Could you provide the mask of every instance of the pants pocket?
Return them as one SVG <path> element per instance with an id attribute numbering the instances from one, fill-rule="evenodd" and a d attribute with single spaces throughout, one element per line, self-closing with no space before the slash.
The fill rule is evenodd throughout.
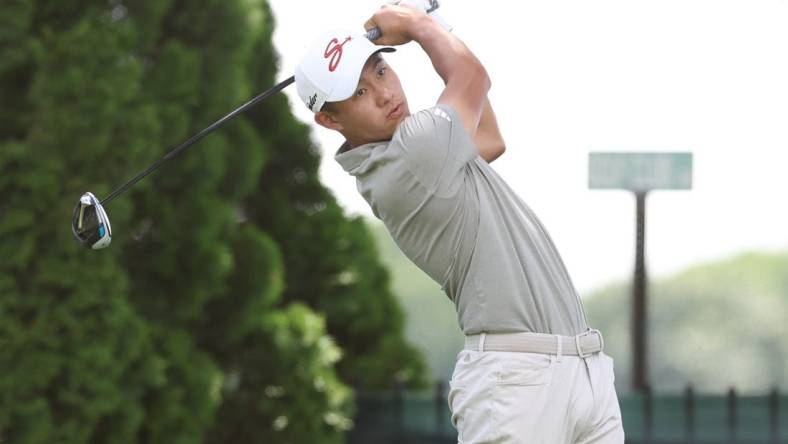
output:
<path id="1" fill-rule="evenodd" d="M 463 403 L 464 399 L 464 395 L 465 387 L 460 386 L 456 386 L 453 382 L 450 382 L 450 388 L 448 396 L 448 401 L 449 409 L 451 413 L 451 421 L 452 425 L 456 428 L 458 427 L 458 422 L 460 417 L 459 412 L 459 406 Z"/>
<path id="2" fill-rule="evenodd" d="M 496 439 L 502 442 L 542 442 L 540 437 L 535 435 L 540 429 L 540 422 L 544 419 L 545 409 L 549 404 L 551 393 L 551 385 L 554 369 L 554 358 L 549 355 L 524 353 L 519 353 L 504 360 L 496 373 L 495 387 L 492 400 L 492 425 L 496 433 Z"/>
<path id="3" fill-rule="evenodd" d="M 490 394 L 492 390 L 492 381 L 484 379 L 467 386 L 458 386 L 452 387 L 449 393 L 451 413 L 451 420 L 458 433 L 458 441 L 462 444 L 479 444 L 496 442 L 491 439 L 493 432 L 490 403 Z"/>
<path id="4" fill-rule="evenodd" d="M 459 354 L 450 385 L 448 400 L 452 423 L 458 432 L 459 442 L 464 444 L 489 442 L 491 430 L 489 399 L 493 384 L 492 374 L 495 367 L 494 357 L 485 352 L 466 351 Z"/>
<path id="5" fill-rule="evenodd" d="M 499 386 L 532 386 L 549 384 L 552 378 L 553 363 L 554 361 L 550 355 L 530 353 L 512 353 L 499 365 L 496 375 L 496 384 Z"/>

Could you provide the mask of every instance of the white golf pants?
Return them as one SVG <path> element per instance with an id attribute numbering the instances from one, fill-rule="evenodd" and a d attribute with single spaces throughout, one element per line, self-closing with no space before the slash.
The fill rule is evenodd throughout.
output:
<path id="1" fill-rule="evenodd" d="M 614 386 L 613 360 L 601 351 L 585 358 L 532 353 L 464 350 L 459 353 L 450 385 L 449 404 L 452 414 L 452 422 L 459 432 L 459 444 L 504 443 L 585 444 L 624 444 L 624 436 L 619 405 Z"/>

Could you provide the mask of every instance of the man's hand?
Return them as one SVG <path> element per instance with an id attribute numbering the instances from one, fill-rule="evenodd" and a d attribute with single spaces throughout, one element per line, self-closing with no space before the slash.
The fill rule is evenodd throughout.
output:
<path id="1" fill-rule="evenodd" d="M 415 39 L 414 31 L 421 20 L 429 19 L 424 11 L 409 5 L 385 5 L 369 19 L 367 21 L 364 26 L 367 31 L 375 27 L 379 28 L 382 34 L 380 38 L 374 41 L 375 44 L 387 46 L 395 46 L 405 44 Z"/>

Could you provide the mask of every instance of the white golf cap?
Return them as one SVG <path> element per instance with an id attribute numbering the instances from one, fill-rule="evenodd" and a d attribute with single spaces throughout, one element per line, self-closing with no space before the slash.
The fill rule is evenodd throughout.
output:
<path id="1" fill-rule="evenodd" d="M 295 80 L 298 93 L 301 99 L 312 112 L 319 112 L 325 102 L 332 102 L 345 100 L 352 96 L 357 86 L 364 66 L 369 57 L 378 51 L 393 52 L 395 48 L 377 46 L 367 39 L 364 35 L 340 29 L 327 32 L 320 36 L 309 48 L 295 70 Z"/>

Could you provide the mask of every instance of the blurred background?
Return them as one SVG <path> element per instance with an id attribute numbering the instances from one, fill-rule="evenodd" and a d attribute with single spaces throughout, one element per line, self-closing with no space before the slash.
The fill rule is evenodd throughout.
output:
<path id="1" fill-rule="evenodd" d="M 291 75 L 305 47 L 325 28 L 342 27 L 358 30 L 380 3 L 366 0 L 340 2 L 266 0 L 126 0 L 76 1 L 6 0 L 0 6 L 0 443 L 368 443 L 457 442 L 446 405 L 446 386 L 462 341 L 452 305 L 436 284 L 406 260 L 355 190 L 355 181 L 332 159 L 341 137 L 316 126 L 291 87 L 222 128 L 107 207 L 116 234 L 111 248 L 93 253 L 78 246 L 67 229 L 74 203 L 85 190 L 104 196 L 173 147 L 250 98 Z M 788 210 L 783 193 L 788 189 L 788 3 L 784 0 L 672 1 L 445 2 L 440 13 L 486 66 L 494 84 L 489 94 L 509 149 L 493 166 L 540 216 L 561 252 L 594 327 L 605 335 L 606 351 L 616 360 L 616 381 L 629 442 L 788 442 Z M 646 259 L 648 282 L 648 388 L 633 390 L 631 304 L 635 246 L 635 200 L 630 192 L 588 189 L 589 151 L 691 152 L 694 158 L 693 187 L 686 191 L 654 191 L 647 200 Z M 412 111 L 433 105 L 443 86 L 419 46 L 411 44 L 386 57 L 401 78 Z"/>

